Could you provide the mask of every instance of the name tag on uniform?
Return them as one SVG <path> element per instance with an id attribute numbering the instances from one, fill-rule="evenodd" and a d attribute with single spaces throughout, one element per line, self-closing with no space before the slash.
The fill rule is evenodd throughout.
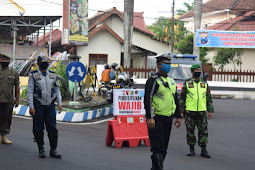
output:
<path id="1" fill-rule="evenodd" d="M 51 78 L 49 79 L 54 79 L 54 75 L 52 74 L 51 73 L 49 77 Z"/>
<path id="2" fill-rule="evenodd" d="M 201 88 L 205 88 L 205 83 L 201 83 Z"/>
<path id="3" fill-rule="evenodd" d="M 192 83 L 188 83 L 189 88 L 194 88 L 194 84 Z"/>

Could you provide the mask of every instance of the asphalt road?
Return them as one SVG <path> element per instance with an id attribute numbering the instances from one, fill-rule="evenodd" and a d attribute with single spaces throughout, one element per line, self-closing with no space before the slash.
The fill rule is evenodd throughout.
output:
<path id="1" fill-rule="evenodd" d="M 37 169 L 35 170 L 48 169 L 64 169 L 106 170 L 149 170 L 151 166 L 149 147 L 141 146 L 134 148 L 125 147 L 120 149 L 105 146 L 105 141 L 107 126 L 107 122 L 89 125 L 78 125 L 58 124 L 59 134 L 59 151 L 64 158 L 60 160 L 53 159 L 48 156 L 49 144 L 45 134 L 45 139 L 47 155 L 47 159 L 40 159 L 37 155 L 37 150 L 36 145 L 32 139 L 32 120 L 18 118 L 14 118 L 10 136 L 8 137 L 13 141 L 13 145 L 0 145 L 0 170 L 11 170 L 15 169 L 20 170 Z M 209 121 L 209 140 L 208 151 L 213 157 L 210 159 L 200 157 L 200 148 L 196 146 L 196 157 L 186 157 L 188 149 L 185 138 L 185 127 L 183 126 L 179 129 L 173 128 L 167 155 L 164 165 L 166 170 L 234 170 L 255 169 L 255 164 L 254 160 L 255 154 L 255 133 L 254 128 L 255 122 L 254 101 L 242 100 L 214 100 L 215 112 L 213 119 Z"/>

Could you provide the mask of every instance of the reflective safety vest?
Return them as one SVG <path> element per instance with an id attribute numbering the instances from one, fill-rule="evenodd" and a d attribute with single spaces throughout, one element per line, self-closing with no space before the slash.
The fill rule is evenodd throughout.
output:
<path id="1" fill-rule="evenodd" d="M 174 80 L 168 77 L 160 77 L 162 78 L 157 78 L 157 80 L 156 80 L 159 86 L 159 87 L 156 93 L 154 94 L 152 102 L 152 107 L 156 108 L 154 113 L 157 115 L 170 116 L 174 114 L 176 109 L 175 99 L 174 98 L 176 91 L 176 84 Z M 163 83 L 167 82 L 169 86 L 170 87 L 165 87 Z"/>
<path id="2" fill-rule="evenodd" d="M 207 109 L 206 97 L 207 89 L 207 83 L 205 82 L 200 81 L 197 83 L 193 81 L 188 81 L 190 82 L 186 82 L 187 89 L 186 98 L 186 110 L 189 111 L 206 111 Z"/>

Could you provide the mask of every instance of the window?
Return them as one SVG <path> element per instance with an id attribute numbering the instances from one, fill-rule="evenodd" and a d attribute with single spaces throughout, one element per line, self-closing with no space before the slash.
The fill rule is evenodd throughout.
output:
<path id="1" fill-rule="evenodd" d="M 89 54 L 89 65 L 91 66 L 99 64 L 106 64 L 108 61 L 107 62 L 108 56 L 107 54 Z"/>

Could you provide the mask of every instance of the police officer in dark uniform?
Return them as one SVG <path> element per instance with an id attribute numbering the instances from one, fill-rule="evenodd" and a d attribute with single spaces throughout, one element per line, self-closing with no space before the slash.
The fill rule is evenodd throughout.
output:
<path id="1" fill-rule="evenodd" d="M 48 66 L 48 58 L 45 56 L 38 56 L 37 63 L 38 61 L 39 70 L 33 71 L 29 77 L 27 93 L 27 98 L 30 109 L 29 111 L 33 118 L 33 133 L 38 146 L 39 152 L 39 158 L 45 158 L 46 156 L 44 148 L 44 124 L 46 125 L 46 129 L 48 133 L 49 140 L 51 149 L 50 150 L 50 157 L 61 159 L 61 155 L 57 151 L 58 135 L 58 131 L 56 128 L 56 112 L 54 103 L 57 99 L 58 105 L 58 111 L 61 112 L 62 110 L 61 94 L 60 92 L 59 85 L 57 77 L 53 71 L 47 70 Z"/>
<path id="2" fill-rule="evenodd" d="M 151 154 L 152 164 L 152 170 L 163 170 L 163 163 L 166 156 L 172 125 L 173 117 L 177 118 L 174 124 L 179 128 L 181 124 L 181 117 L 176 89 L 177 89 L 175 81 L 166 75 L 171 70 L 171 59 L 172 53 L 167 53 L 157 57 L 157 64 L 158 72 L 147 80 L 145 88 L 145 92 L 144 103 L 146 112 L 146 116 L 148 125 L 151 148 L 152 156 Z"/>
<path id="3" fill-rule="evenodd" d="M 19 83 L 19 77 L 17 72 L 13 69 L 8 67 L 8 66 L 10 62 L 10 57 L 6 56 L 7 55 L 0 54 L 0 60 L 1 64 L 0 71 L 0 125 L 1 143 L 4 144 L 12 144 L 12 141 L 8 140 L 7 135 L 10 131 L 11 121 L 12 121 L 13 107 L 15 104 L 16 108 L 19 104 L 19 90 L 20 92 Z M 14 100 L 13 92 L 14 86 L 15 88 L 15 98 Z"/>

